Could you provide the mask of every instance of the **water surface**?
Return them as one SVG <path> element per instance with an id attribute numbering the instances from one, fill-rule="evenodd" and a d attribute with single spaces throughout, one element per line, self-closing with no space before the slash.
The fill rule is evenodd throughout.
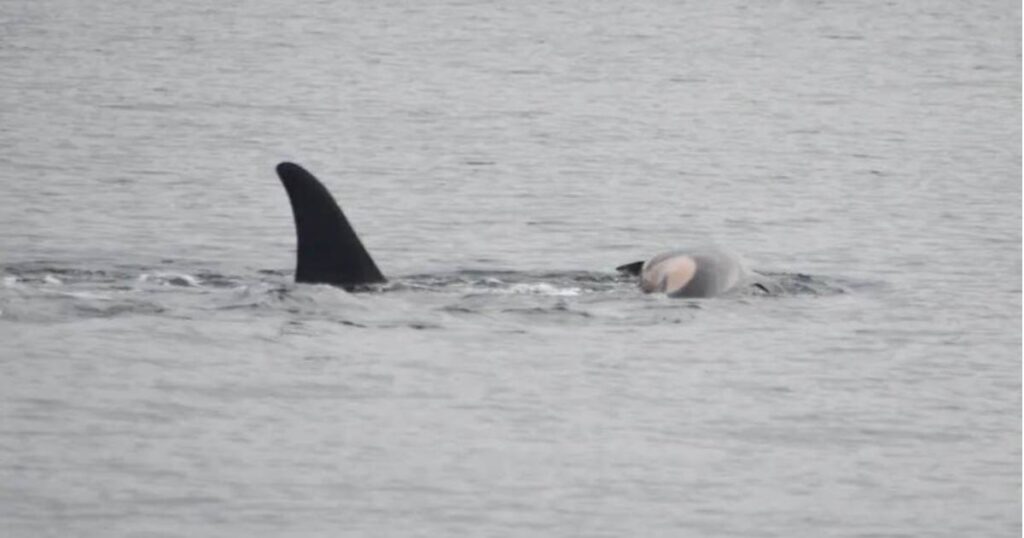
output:
<path id="1" fill-rule="evenodd" d="M 177 2 L 158 5 L 45 0 L 4 3 L 0 13 L 0 518 L 5 536 L 1016 536 L 1020 535 L 1021 332 L 1020 6 L 1005 2 L 714 2 L 484 5 L 452 2 Z M 294 237 L 288 201 L 272 170 L 281 159 L 303 163 L 333 191 L 391 284 L 377 294 L 292 284 Z M 685 301 L 643 295 L 612 268 L 666 250 L 711 244 L 741 253 L 751 267 L 786 280 L 785 292 Z"/>

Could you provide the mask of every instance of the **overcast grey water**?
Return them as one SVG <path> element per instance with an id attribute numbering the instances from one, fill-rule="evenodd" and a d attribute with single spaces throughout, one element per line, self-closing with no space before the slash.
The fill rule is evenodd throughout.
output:
<path id="1" fill-rule="evenodd" d="M 3 537 L 240 536 L 639 536 L 1019 536 L 1021 531 L 1021 3 L 1012 1 L 528 2 L 109 2 L 8 0 L 0 4 L 0 530 Z M 293 283 L 295 238 L 288 199 L 272 168 L 283 159 L 303 164 L 329 186 L 390 282 L 371 294 Z M 695 301 L 645 294 L 613 268 L 666 250 L 708 245 L 726 248 L 783 284 L 779 290 Z"/>

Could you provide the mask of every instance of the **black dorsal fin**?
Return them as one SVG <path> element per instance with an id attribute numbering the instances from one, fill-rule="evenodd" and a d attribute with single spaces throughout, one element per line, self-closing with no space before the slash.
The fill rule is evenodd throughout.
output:
<path id="1" fill-rule="evenodd" d="M 325 283 L 350 289 L 358 285 L 385 282 L 384 277 L 362 244 L 329 191 L 314 176 L 298 165 L 284 161 L 275 168 L 289 196 L 295 223 L 297 238 L 297 261 L 295 281 L 302 283 Z"/>
<path id="2" fill-rule="evenodd" d="M 633 276 L 638 276 L 641 272 L 645 261 L 636 261 L 616 267 L 616 271 Z"/>

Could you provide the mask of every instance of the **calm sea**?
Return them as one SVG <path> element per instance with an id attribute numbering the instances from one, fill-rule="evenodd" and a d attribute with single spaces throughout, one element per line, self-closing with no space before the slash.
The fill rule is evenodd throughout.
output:
<path id="1" fill-rule="evenodd" d="M 7 537 L 337 537 L 1020 536 L 1021 529 L 1021 5 L 1017 2 L 900 1 L 375 2 L 5 0 L 0 6 L 0 535 Z M 295 239 L 288 200 L 272 169 L 282 159 L 302 163 L 331 188 L 391 283 L 374 294 L 292 283 Z M 786 284 L 782 292 L 685 301 L 644 295 L 613 267 L 672 249 L 706 245 L 727 248 Z"/>

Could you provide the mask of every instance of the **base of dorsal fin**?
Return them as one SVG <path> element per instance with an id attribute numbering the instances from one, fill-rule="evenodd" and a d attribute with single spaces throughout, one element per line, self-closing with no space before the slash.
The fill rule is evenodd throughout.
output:
<path id="1" fill-rule="evenodd" d="M 295 281 L 302 283 L 324 283 L 352 289 L 361 285 L 385 282 L 386 280 L 364 247 L 331 194 L 319 180 L 300 166 L 289 162 L 282 162 L 275 169 L 289 196 L 294 218 L 297 237 L 297 259 Z"/>

